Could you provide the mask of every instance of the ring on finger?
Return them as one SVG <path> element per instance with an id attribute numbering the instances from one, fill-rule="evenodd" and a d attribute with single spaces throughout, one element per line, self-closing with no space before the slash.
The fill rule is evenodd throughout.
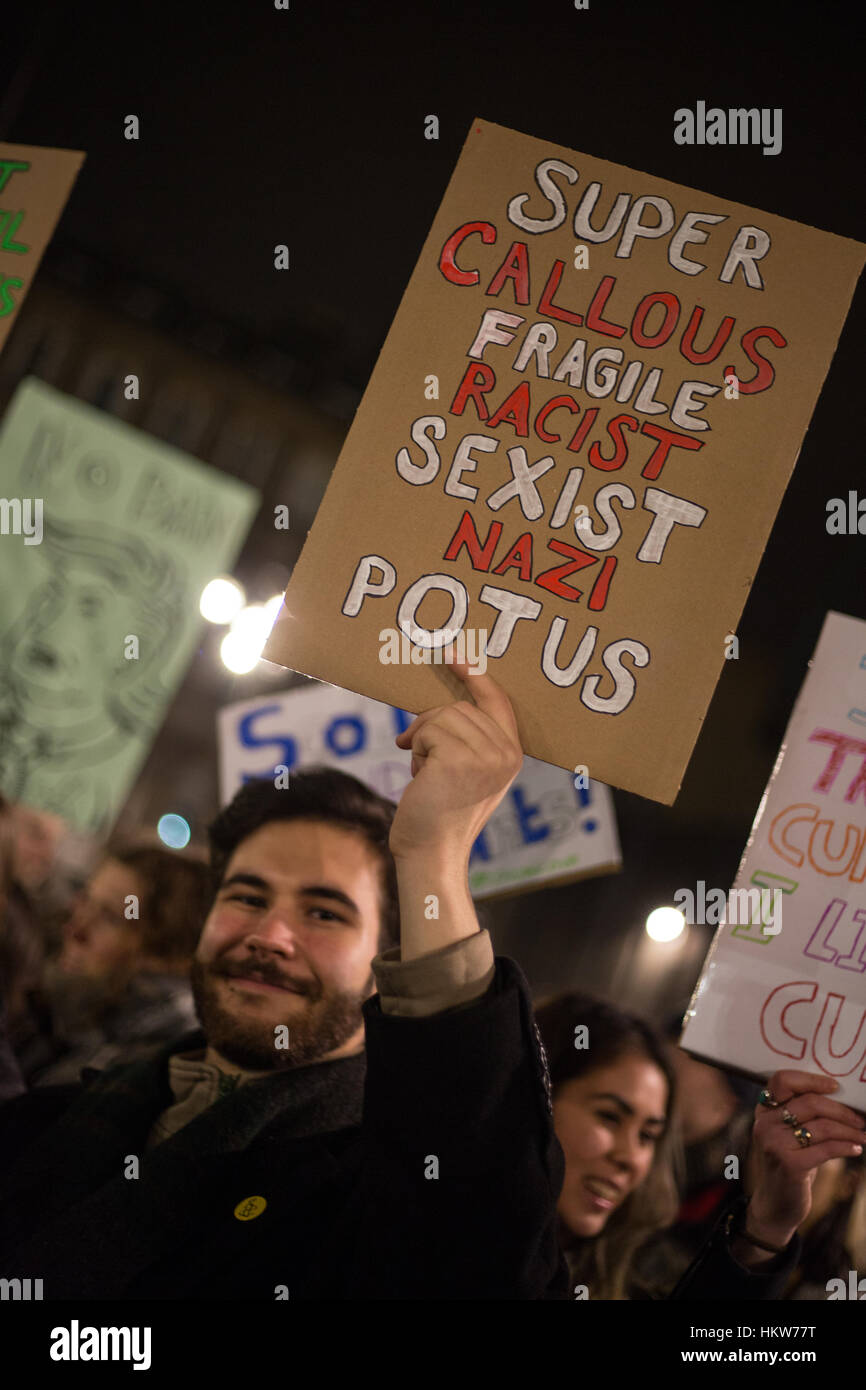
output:
<path id="1" fill-rule="evenodd" d="M 759 1100 L 760 1104 L 769 1108 L 776 1108 L 782 1103 L 774 1098 L 768 1088 L 765 1088 L 760 1091 Z"/>
<path id="2" fill-rule="evenodd" d="M 806 1126 L 799 1126 L 792 1131 L 800 1147 L 806 1147 L 811 1144 L 813 1137 L 811 1132 Z"/>
<path id="3" fill-rule="evenodd" d="M 783 1111 L 783 1122 L 795 1128 L 800 1125 L 800 1122 L 786 1107 Z"/>

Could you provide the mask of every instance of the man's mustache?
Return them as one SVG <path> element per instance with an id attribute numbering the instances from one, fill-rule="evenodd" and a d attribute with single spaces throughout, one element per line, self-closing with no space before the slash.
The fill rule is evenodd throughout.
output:
<path id="1" fill-rule="evenodd" d="M 247 961 L 236 961 L 224 960 L 212 962 L 209 968 L 212 974 L 228 978 L 240 978 L 251 979 L 316 998 L 320 992 L 312 981 L 299 980 L 285 973 L 272 961 L 265 959 L 252 959 Z"/>

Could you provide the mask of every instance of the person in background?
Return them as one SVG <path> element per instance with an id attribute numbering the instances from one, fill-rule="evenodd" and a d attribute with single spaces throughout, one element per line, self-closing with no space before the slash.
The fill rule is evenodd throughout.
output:
<path id="1" fill-rule="evenodd" d="M 635 1296 L 632 1268 L 636 1252 L 654 1233 L 668 1226 L 677 1210 L 678 1137 L 673 1121 L 676 1081 L 670 1058 L 648 1024 L 592 996 L 569 992 L 539 1005 L 534 1012 L 547 1055 L 553 1091 L 554 1127 L 566 1158 L 566 1174 L 559 1202 L 560 1238 L 574 1286 L 585 1286 L 591 1299 L 621 1299 Z"/>
<path id="2" fill-rule="evenodd" d="M 2 967 L 2 962 L 6 943 L 5 938 L 6 910 L 12 878 L 13 833 L 9 804 L 0 794 L 0 1103 L 21 1093 L 25 1087 L 16 1059 L 7 1039 L 7 1025 L 5 994 L 5 982 Z"/>
<path id="3" fill-rule="evenodd" d="M 679 1123 L 683 1157 L 678 1211 L 670 1227 L 649 1241 L 640 1252 L 637 1265 L 643 1278 L 654 1285 L 672 1287 L 709 1238 L 723 1207 L 734 1194 L 742 1195 L 745 1189 L 740 1176 L 744 1169 L 759 1086 L 696 1059 L 678 1046 L 685 1007 L 670 1019 L 664 1033 L 677 1081 Z"/>
<path id="4" fill-rule="evenodd" d="M 733 1189 L 708 1240 L 673 1289 L 649 1288 L 641 1277 L 635 1256 L 648 1238 L 671 1222 L 678 1205 L 673 1181 L 677 1140 L 674 1119 L 676 1083 L 674 1067 L 662 1041 L 645 1022 L 587 995 L 567 994 L 539 1006 L 535 1015 L 549 1059 L 556 1133 L 565 1154 L 566 1174 L 559 1202 L 560 1233 L 577 1297 L 614 1299 L 668 1296 L 675 1299 L 780 1298 L 800 1258 L 803 1243 L 797 1231 L 809 1215 L 816 1175 L 827 1161 L 861 1154 L 866 1136 L 862 1115 L 828 1097 L 838 1084 L 830 1078 L 789 1070 L 776 1072 L 760 1095 L 751 1134 L 748 1196 Z"/>
<path id="5" fill-rule="evenodd" d="M 205 863 L 158 846 L 111 847 L 76 901 L 64 928 L 61 953 L 46 971 L 45 990 L 50 1023 L 44 1034 L 18 1055 L 27 1082 L 39 1086 L 77 1081 L 84 1066 L 102 1068 L 143 1056 L 195 1026 L 195 1012 L 188 972 L 209 901 L 209 874 Z"/>
<path id="6" fill-rule="evenodd" d="M 783 1297 L 789 1300 L 828 1300 L 834 1291 L 830 1280 L 843 1280 L 845 1298 L 849 1297 L 849 1271 L 858 1271 L 857 1279 L 866 1274 L 866 1172 L 862 1158 L 833 1158 L 823 1165 L 816 1176 L 811 1210 L 801 1226 L 802 1250 L 799 1262 L 786 1287 Z"/>
<path id="7" fill-rule="evenodd" d="M 0 794 L 0 915 L 0 1000 L 4 1007 L 9 1038 L 13 1048 L 22 1045 L 38 1030 L 38 1015 L 33 996 L 40 986 L 46 958 L 52 912 L 57 906 L 53 878 L 58 846 L 66 828 L 59 817 L 11 802 Z"/>

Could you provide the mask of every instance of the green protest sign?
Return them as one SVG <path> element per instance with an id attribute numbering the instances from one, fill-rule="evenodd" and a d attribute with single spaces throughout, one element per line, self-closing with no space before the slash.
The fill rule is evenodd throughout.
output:
<path id="1" fill-rule="evenodd" d="M 202 625 L 197 601 L 207 580 L 233 566 L 260 500 L 256 490 L 101 412 L 30 378 L 20 385 L 0 428 L 0 787 L 8 797 L 61 814 L 80 830 L 104 829 L 115 818 L 143 762 L 167 708 L 186 671 Z"/>
<path id="2" fill-rule="evenodd" d="M 0 143 L 0 349 L 4 344 L 34 277 L 40 261 L 71 191 L 85 157 L 84 152 Z"/>

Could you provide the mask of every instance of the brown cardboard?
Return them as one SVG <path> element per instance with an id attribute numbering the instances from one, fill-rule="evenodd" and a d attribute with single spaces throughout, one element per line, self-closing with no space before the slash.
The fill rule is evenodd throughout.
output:
<path id="1" fill-rule="evenodd" d="M 84 152 L 0 143 L 0 351 L 16 320 L 17 314 L 34 278 L 45 249 L 67 200 L 85 157 Z"/>
<path id="2" fill-rule="evenodd" d="M 859 243 L 477 120 L 471 129 L 356 416 L 291 581 L 265 656 L 295 670 L 414 712 L 450 701 L 458 686 L 439 664 L 384 664 L 382 632 L 398 631 L 400 601 L 423 576 L 444 575 L 466 588 L 466 628 L 487 629 L 489 670 L 512 698 L 524 752 L 567 769 L 586 764 L 592 777 L 669 804 L 674 800 L 767 540 L 838 338 L 866 251 Z M 577 385 L 554 375 L 576 339 L 584 339 L 586 363 L 597 349 L 623 352 L 622 362 L 595 359 L 601 389 L 605 363 L 617 371 L 612 394 L 591 395 L 586 368 Z M 485 585 L 542 605 L 534 620 L 519 619 L 502 654 L 495 651 L 497 607 L 480 600 Z M 609 549 L 595 547 L 573 508 L 585 503 L 596 539 L 610 535 L 593 499 L 610 484 L 625 485 L 635 500 L 630 510 L 605 493 L 623 532 Z M 572 682 L 555 681 L 542 670 L 542 654 L 555 618 L 566 621 L 557 661 L 567 668 L 585 634 L 592 653 Z M 439 642 L 419 632 L 453 625 L 451 595 L 434 589 L 405 620 L 414 641 Z M 670 203 L 673 226 L 663 236 L 626 237 L 637 199 L 648 196 Z M 619 231 L 605 242 L 573 227 L 574 211 L 593 180 L 601 184 L 590 227 L 603 229 L 619 195 L 625 195 Z M 514 448 L 524 448 L 528 465 L 554 460 L 534 481 L 542 515 L 533 519 L 531 488 L 491 508 L 487 501 L 521 469 Z M 644 546 L 658 507 L 670 508 L 670 496 L 686 501 L 693 524 L 674 524 L 657 562 Z M 533 323 L 551 324 L 558 336 L 543 377 L 533 356 L 520 371 L 513 364 Z M 432 440 L 442 461 L 431 482 L 407 482 L 434 458 L 411 435 L 413 421 L 434 416 L 444 422 L 444 437 Z M 488 343 L 469 356 L 486 309 L 523 317 L 509 344 Z M 496 385 L 479 399 L 489 418 L 482 422 L 470 397 L 461 414 L 451 410 L 468 368 L 480 374 L 493 370 Z M 477 532 L 476 566 L 488 538 L 494 551 L 486 571 L 472 565 L 465 544 L 451 561 L 443 558 L 461 524 Z M 353 615 L 348 601 L 360 563 L 368 555 L 371 585 L 394 579 L 390 593 L 365 597 Z M 474 447 L 475 469 L 451 476 L 457 444 L 466 435 L 485 436 L 494 452 Z M 562 202 L 566 214 L 556 229 L 526 230 L 507 216 L 551 220 Z M 550 525 L 567 478 L 575 467 L 583 470 L 579 490 Z M 725 318 L 735 320 L 711 362 L 693 363 L 684 353 L 707 354 Z M 536 184 L 536 167 L 552 158 L 571 167 L 549 173 L 550 197 Z M 691 232 L 705 237 L 671 246 L 688 212 L 704 218 Z M 557 395 L 572 399 L 539 422 L 553 443 L 535 433 L 538 410 Z M 683 381 L 703 382 L 717 394 L 696 393 L 673 414 Z M 646 229 L 668 217 L 664 203 L 640 205 Z M 458 241 L 451 264 L 439 257 L 456 232 L 470 223 L 484 224 Z M 613 645 L 627 638 L 643 666 L 625 654 L 618 680 Z M 755 253 L 751 262 L 730 263 L 736 239 Z M 676 433 L 677 442 L 662 460 L 658 428 Z M 633 362 L 644 363 L 630 392 L 622 378 Z M 449 476 L 458 488 L 478 488 L 474 498 L 444 492 Z M 587 246 L 589 268 L 575 268 L 577 245 Z M 642 396 L 647 375 L 661 368 L 654 390 Z M 582 556 L 581 571 L 549 571 Z M 621 438 L 629 452 L 621 465 L 615 447 Z M 436 375 L 439 399 L 424 395 Z M 596 408 L 582 443 L 575 436 Z M 502 404 L 518 388 L 510 417 Z M 642 305 L 648 293 L 669 298 Z M 691 274 L 684 260 L 706 267 Z"/>

